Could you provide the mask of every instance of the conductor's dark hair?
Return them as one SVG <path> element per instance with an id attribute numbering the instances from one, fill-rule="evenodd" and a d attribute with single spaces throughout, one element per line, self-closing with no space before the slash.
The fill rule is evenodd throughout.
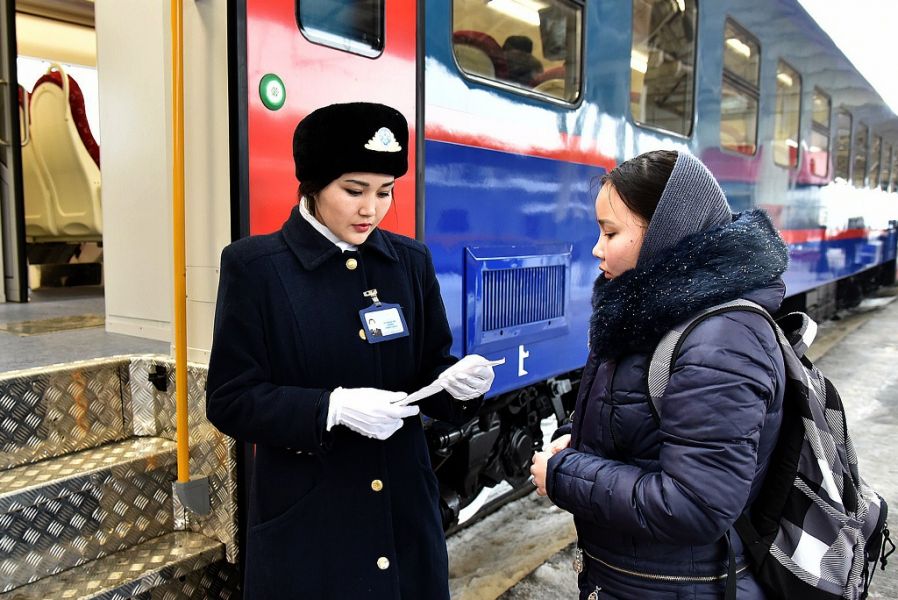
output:
<path id="1" fill-rule="evenodd" d="M 307 206 L 309 213 L 315 216 L 316 214 L 317 195 L 331 182 L 322 182 L 309 180 L 300 182 L 298 190 L 299 200 L 304 196 L 307 200 Z"/>
<path id="2" fill-rule="evenodd" d="M 656 209 L 679 155 L 676 151 L 660 150 L 645 153 L 620 164 L 602 177 L 600 184 L 610 183 L 614 188 L 628 209 L 649 223 Z"/>

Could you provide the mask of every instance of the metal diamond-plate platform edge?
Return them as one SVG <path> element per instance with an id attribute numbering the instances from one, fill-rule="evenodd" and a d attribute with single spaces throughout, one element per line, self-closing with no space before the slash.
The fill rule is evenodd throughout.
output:
<path id="1" fill-rule="evenodd" d="M 110 444 L 99 448 L 87 450 L 36 464 L 0 472 L 0 514 L 51 501 L 63 495 L 77 493 L 109 472 L 124 473 L 137 473 L 174 464 L 176 460 L 176 444 L 169 440 L 158 438 L 138 438 Z"/>
<path id="2" fill-rule="evenodd" d="M 225 543 L 227 561 L 237 562 L 237 513 L 236 444 L 234 440 L 218 431 L 206 418 L 205 409 L 206 366 L 190 363 L 188 367 L 188 420 L 190 431 L 190 465 L 191 477 L 206 476 L 209 481 L 212 511 L 206 516 L 194 515 L 183 510 L 176 498 L 174 502 L 176 528 L 193 530 Z M 155 435 L 174 440 L 176 435 L 175 414 L 175 373 L 173 361 L 167 357 L 135 357 L 129 368 L 130 405 L 135 431 L 145 435 Z M 167 371 L 166 391 L 159 391 L 148 376 L 156 371 L 157 366 L 165 366 Z"/>
<path id="3" fill-rule="evenodd" d="M 0 595 L 0 600 L 125 600 L 136 597 L 145 598 L 144 594 L 155 588 L 167 585 L 186 576 L 223 559 L 224 553 L 220 542 L 192 532 L 173 532 L 159 537 L 132 548 L 70 570 L 57 576 Z M 233 589 L 218 593 L 220 598 L 237 597 Z M 228 580 L 233 584 L 235 577 Z M 173 596 L 180 599 L 186 596 Z"/>
<path id="4" fill-rule="evenodd" d="M 101 359 L 0 374 L 0 470 L 5 470 L 101 445 L 128 437 L 130 431 L 125 426 L 122 406 L 123 382 L 130 359 L 120 357 L 112 359 Z"/>
<path id="5" fill-rule="evenodd" d="M 0 495 L 3 509 L 0 521 L 0 591 L 7 591 L 116 552 L 126 549 L 173 530 L 170 482 L 175 476 L 175 444 L 167 439 L 134 439 L 12 470 L 0 474 L 0 489 L 11 491 Z"/>
<path id="6" fill-rule="evenodd" d="M 151 359 L 158 358 L 162 360 L 171 360 L 167 355 L 144 354 L 138 355 L 130 355 L 126 354 L 112 356 L 60 363 L 17 370 L 8 371 L 0 373 L 0 382 L 9 379 L 42 375 L 49 373 L 60 372 L 86 367 L 99 366 L 114 364 L 125 364 L 138 359 Z"/>

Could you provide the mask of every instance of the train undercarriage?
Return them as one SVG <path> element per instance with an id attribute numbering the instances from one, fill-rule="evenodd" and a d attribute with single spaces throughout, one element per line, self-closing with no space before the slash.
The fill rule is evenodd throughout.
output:
<path id="1" fill-rule="evenodd" d="M 543 448 L 546 424 L 551 429 L 565 421 L 573 408 L 580 375 L 579 370 L 493 398 L 485 403 L 478 418 L 460 427 L 455 427 L 442 422 L 434 422 L 426 429 L 433 468 L 440 482 L 441 506 L 444 528 L 451 531 L 482 517 L 509 500 L 533 489 L 529 481 L 529 470 L 533 453 Z"/>

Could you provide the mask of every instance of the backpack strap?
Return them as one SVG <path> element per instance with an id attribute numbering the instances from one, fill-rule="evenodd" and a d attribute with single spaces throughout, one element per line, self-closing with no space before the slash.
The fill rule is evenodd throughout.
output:
<path id="1" fill-rule="evenodd" d="M 724 600 L 737 600 L 737 580 L 738 576 L 736 568 L 736 560 L 731 538 L 730 534 L 730 530 L 727 530 L 724 535 L 728 548 L 728 560 Z"/>
<path id="2" fill-rule="evenodd" d="M 754 564 L 758 565 L 763 563 L 767 550 L 760 535 L 751 520 L 748 510 L 745 510 L 736 520 L 733 525 L 733 529 L 736 531 L 743 543 L 744 552 L 748 554 Z"/>
<path id="3" fill-rule="evenodd" d="M 674 357 L 678 355 L 683 342 L 688 334 L 703 321 L 710 317 L 729 312 L 739 311 L 752 312 L 759 314 L 768 320 L 776 332 L 780 344 L 785 340 L 784 335 L 768 312 L 758 304 L 744 299 L 738 299 L 714 306 L 699 312 L 686 321 L 676 326 L 663 336 L 653 353 L 649 367 L 647 377 L 651 411 L 656 423 L 660 423 L 661 405 L 664 393 L 669 382 L 673 366 Z M 816 323 L 813 329 L 816 333 Z"/>
<path id="4" fill-rule="evenodd" d="M 660 405 L 672 372 L 674 359 L 678 354 L 687 334 L 706 318 L 727 312 L 740 311 L 754 312 L 766 318 L 773 328 L 781 348 L 790 347 L 800 361 L 814 340 L 818 330 L 816 322 L 803 312 L 793 312 L 775 321 L 767 310 L 756 303 L 743 299 L 737 299 L 714 306 L 697 313 L 690 318 L 667 332 L 658 344 L 652 356 L 647 375 L 647 386 L 649 391 L 651 411 L 656 422 L 660 422 Z"/>

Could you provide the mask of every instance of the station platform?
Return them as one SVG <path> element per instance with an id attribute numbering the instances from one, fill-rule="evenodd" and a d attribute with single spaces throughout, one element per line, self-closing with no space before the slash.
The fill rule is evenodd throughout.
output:
<path id="1" fill-rule="evenodd" d="M 169 354 L 169 343 L 106 332 L 104 326 L 105 306 L 102 286 L 86 286 L 77 288 L 43 288 L 32 291 L 31 301 L 27 303 L 0 303 L 0 373 L 29 368 L 89 359 L 126 354 Z"/>

